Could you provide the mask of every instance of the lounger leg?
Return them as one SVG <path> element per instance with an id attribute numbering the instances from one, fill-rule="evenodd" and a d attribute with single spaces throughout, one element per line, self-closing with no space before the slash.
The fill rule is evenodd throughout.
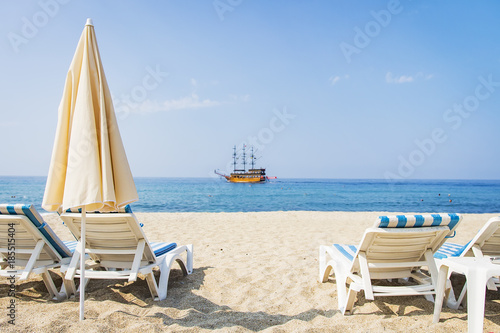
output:
<path id="1" fill-rule="evenodd" d="M 333 260 L 327 261 L 327 246 L 320 246 L 319 251 L 319 274 L 318 278 L 320 282 L 327 282 L 332 271 L 335 277 L 335 282 L 337 286 L 338 309 L 344 314 L 345 312 L 347 296 L 347 290 L 346 286 L 347 278 L 343 273 L 343 268 L 340 264 Z"/>
<path id="2" fill-rule="evenodd" d="M 54 283 L 47 269 L 43 269 L 45 270 L 41 273 L 42 278 L 47 289 L 52 299 L 56 298 L 58 300 L 62 300 L 64 297 L 59 298 L 60 296 Z"/>
<path id="3" fill-rule="evenodd" d="M 439 276 L 437 267 L 436 266 L 432 251 L 428 250 L 427 250 L 424 255 L 425 259 L 427 262 L 428 269 L 431 276 L 431 280 L 433 285 L 436 286 L 438 281 L 438 276 Z"/>
<path id="4" fill-rule="evenodd" d="M 67 280 L 63 278 L 63 282 L 61 286 L 61 291 L 58 293 L 65 294 L 66 296 L 66 298 L 70 298 L 76 295 L 76 289 L 73 283 L 73 286 L 71 286 L 71 281 Z"/>
<path id="5" fill-rule="evenodd" d="M 326 256 L 327 252 L 325 246 L 320 246 L 319 251 L 319 276 L 318 280 L 323 283 L 328 281 L 328 279 L 332 269 L 332 267 L 326 264 Z"/>
<path id="6" fill-rule="evenodd" d="M 461 305 L 463 305 L 464 308 L 466 308 L 466 300 L 467 288 L 467 284 L 468 282 L 466 281 L 461 292 L 457 301 L 456 302 L 456 307 L 453 307 L 453 309 L 459 309 L 457 308 Z"/>
<path id="7" fill-rule="evenodd" d="M 459 302 L 457 302 L 451 281 L 448 276 L 448 278 L 446 282 L 446 286 L 444 296 L 446 300 L 446 306 L 449 308 L 457 310 L 459 306 Z"/>
<path id="8" fill-rule="evenodd" d="M 160 266 L 160 270 L 161 274 L 160 273 L 159 288 L 158 292 L 159 294 L 159 300 L 163 300 L 166 299 L 167 295 L 168 283 L 170 271 L 172 263 L 176 258 L 167 256 L 162 262 Z"/>
<path id="9" fill-rule="evenodd" d="M 431 276 L 431 281 L 435 291 L 436 291 L 438 280 L 438 270 L 436 266 L 432 251 L 431 250 L 427 250 L 424 255 L 425 259 L 427 263 L 428 270 Z M 425 295 L 425 298 L 429 301 L 434 303 L 434 299 L 433 295 L 428 294 L 430 295 Z"/>
<path id="10" fill-rule="evenodd" d="M 90 279 L 86 278 L 85 277 L 84 283 L 84 287 L 85 289 L 90 281 Z M 76 292 L 80 292 L 80 285 L 79 283 L 78 288 L 76 291 Z"/>
<path id="11" fill-rule="evenodd" d="M 346 285 L 347 281 L 347 276 L 342 273 L 344 272 L 338 263 L 332 260 L 326 264 L 326 270 L 328 271 L 333 270 L 335 276 L 335 280 L 337 288 L 338 308 L 344 315 L 346 305 L 347 297 L 347 289 Z M 328 279 L 328 274 L 326 276 Z"/>
<path id="12" fill-rule="evenodd" d="M 342 314 L 345 315 L 348 311 L 351 315 L 353 308 L 356 298 L 358 292 L 359 291 L 354 288 L 353 283 L 351 283 L 347 296 L 344 309 L 341 309 Z"/>
<path id="13" fill-rule="evenodd" d="M 176 249 L 176 253 L 171 254 L 175 256 L 174 258 L 173 256 L 171 260 L 167 255 L 166 260 L 170 260 L 169 266 L 172 267 L 173 259 L 178 263 L 182 271 L 184 276 L 186 276 L 192 273 L 193 258 L 192 245 L 187 245 L 189 246 L 182 246 Z M 186 252 L 186 259 L 185 261 L 181 255 L 185 250 Z"/>
<path id="14" fill-rule="evenodd" d="M 160 270 L 160 278 L 158 284 L 152 271 L 143 272 L 141 273 L 146 275 L 146 280 L 152 296 L 155 301 L 166 299 L 167 293 L 170 270 L 174 262 L 178 263 L 182 271 L 185 276 L 192 273 L 193 267 L 193 247 L 191 244 L 186 246 L 181 246 L 168 253 L 162 257 L 157 258 L 157 263 Z M 186 260 L 183 259 L 182 255 L 185 250 L 187 255 Z"/>
<path id="15" fill-rule="evenodd" d="M 143 239 L 138 242 L 138 243 L 135 254 L 131 269 L 130 270 L 131 272 L 129 276 L 128 282 L 133 282 L 137 280 L 138 271 L 140 266 L 141 260 L 143 256 L 145 245 L 145 240 Z"/>
<path id="16" fill-rule="evenodd" d="M 359 252 L 358 257 L 359 255 L 359 261 L 362 278 L 363 287 L 365 295 L 366 300 L 374 300 L 373 287 L 372 287 L 370 274 L 366 257 L 366 253 L 362 252 Z"/>
<path id="17" fill-rule="evenodd" d="M 69 298 L 76 295 L 76 287 L 74 281 L 75 280 L 67 280 L 64 275 L 64 272 L 63 274 L 63 284 L 62 284 L 60 293 L 65 293 L 67 298 Z"/>
<path id="18" fill-rule="evenodd" d="M 159 292 L 155 277 L 154 278 L 154 273 L 151 271 L 150 273 L 146 274 L 146 280 L 148 284 L 149 289 L 153 298 L 154 301 L 162 300 L 160 296 L 160 292 Z M 160 279 L 161 281 L 161 276 Z"/>
<path id="19" fill-rule="evenodd" d="M 445 288 L 448 275 L 448 271 L 449 269 L 447 266 L 443 265 L 440 268 L 440 274 L 438 274 L 438 280 L 436 286 L 436 298 L 434 306 L 433 323 L 438 323 L 442 307 L 444 295 L 444 288 Z"/>
<path id="20" fill-rule="evenodd" d="M 191 244 L 187 245 L 186 244 L 187 250 L 187 255 L 186 262 L 187 274 L 192 274 L 193 270 L 193 245 Z"/>
<path id="21" fill-rule="evenodd" d="M 444 298 L 446 301 L 446 306 L 451 309 L 458 309 L 461 301 L 457 301 L 456 296 L 454 292 L 453 287 L 451 283 L 451 270 L 448 274 L 447 272 L 446 283 L 444 293 Z M 436 286 L 436 294 L 437 292 L 437 284 Z"/>

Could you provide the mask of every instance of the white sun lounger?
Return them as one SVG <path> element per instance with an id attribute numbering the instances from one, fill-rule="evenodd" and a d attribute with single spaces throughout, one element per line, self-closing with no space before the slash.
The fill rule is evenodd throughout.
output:
<path id="1" fill-rule="evenodd" d="M 364 290 L 366 300 L 372 300 L 377 296 L 425 295 L 427 299 L 432 300 L 436 290 L 438 273 L 433 256 L 436 251 L 445 241 L 445 237 L 453 234 L 456 227 L 462 218 L 456 214 L 428 214 L 424 215 L 412 215 L 382 216 L 378 218 L 374 226 L 365 231 L 359 246 L 338 244 L 331 246 L 320 246 L 319 255 L 319 281 L 327 282 L 333 269 L 337 286 L 338 308 L 343 313 L 352 312 L 357 292 Z M 372 285 L 372 280 L 377 280 L 381 283 L 385 280 L 411 278 L 416 282 L 412 285 L 406 284 L 402 286 L 384 285 Z M 420 267 L 426 267 L 430 276 L 420 271 Z"/>
<path id="2" fill-rule="evenodd" d="M 174 243 L 157 243 L 149 242 L 135 216 L 128 208 L 127 212 L 107 213 L 86 213 L 86 253 L 91 258 L 86 262 L 85 279 L 124 279 L 135 282 L 139 273 L 145 275 L 153 300 L 164 300 L 167 296 L 168 279 L 173 262 L 177 261 L 185 276 L 191 274 L 193 269 L 193 245 L 178 246 Z M 81 214 L 77 212 L 61 213 L 61 218 L 76 238 L 80 240 L 81 220 Z M 65 279 L 72 280 L 76 277 L 80 277 L 79 252 L 80 247 L 79 242 L 69 266 L 61 268 L 66 271 Z M 158 266 L 161 272 L 159 282 L 155 278 L 152 270 Z M 98 270 L 102 267 L 106 270 Z M 71 292 L 76 293 L 73 289 Z"/>
<path id="3" fill-rule="evenodd" d="M 21 281 L 28 279 L 31 274 L 40 274 L 52 298 L 59 300 L 66 299 L 65 287 L 58 291 L 49 273 L 49 269 L 57 268 L 70 262 L 71 255 L 76 245 L 76 241 L 61 241 L 32 205 L 26 205 L 18 204 L 14 205 L 2 204 L 0 208 L 0 276 L 14 277 Z"/>
<path id="4" fill-rule="evenodd" d="M 484 257 L 493 258 L 500 257 L 500 216 L 489 219 L 485 224 L 478 232 L 472 240 L 465 245 L 460 245 L 448 242 L 444 243 L 434 256 L 436 260 L 438 267 L 440 266 L 440 260 L 450 257 Z M 459 305 L 462 304 L 465 306 L 465 296 L 467 287 L 465 284 L 458 299 L 456 301 L 452 289 L 448 288 L 449 294 L 447 302 L 447 306 L 454 309 L 458 309 Z M 487 287 L 490 290 L 497 290 L 500 285 L 499 277 L 488 280 Z"/>

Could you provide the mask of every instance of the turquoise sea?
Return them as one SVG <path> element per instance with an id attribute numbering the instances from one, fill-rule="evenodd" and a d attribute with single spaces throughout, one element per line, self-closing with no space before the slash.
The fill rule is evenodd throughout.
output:
<path id="1" fill-rule="evenodd" d="M 139 178 L 135 180 L 140 200 L 132 205 L 134 212 L 243 212 L 266 211 L 374 211 L 409 212 L 500 213 L 500 180 L 408 180 L 397 182 L 389 182 L 385 180 L 291 179 L 278 179 L 262 184 L 239 184 L 227 183 L 224 179 L 200 178 Z M 41 204 L 45 187 L 46 177 L 0 177 L 0 203 L 18 203 L 33 204 L 42 212 Z"/>

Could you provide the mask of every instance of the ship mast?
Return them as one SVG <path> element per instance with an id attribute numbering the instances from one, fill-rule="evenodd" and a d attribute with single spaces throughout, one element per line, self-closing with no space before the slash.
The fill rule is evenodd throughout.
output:
<path id="1" fill-rule="evenodd" d="M 254 149 L 252 146 L 251 151 L 251 169 L 254 169 L 254 162 L 255 164 L 254 159 L 255 161 L 254 153 Z"/>
<path id="2" fill-rule="evenodd" d="M 233 148 L 233 169 L 234 171 L 232 172 L 236 172 L 236 168 L 237 164 L 236 159 L 236 144 Z"/>
<path id="3" fill-rule="evenodd" d="M 243 152 L 242 156 L 243 164 L 243 172 L 246 172 L 246 160 L 245 149 L 246 145 L 243 145 Z"/>

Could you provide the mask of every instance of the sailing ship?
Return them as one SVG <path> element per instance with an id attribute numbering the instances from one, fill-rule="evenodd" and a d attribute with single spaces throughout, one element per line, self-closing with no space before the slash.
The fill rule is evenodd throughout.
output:
<path id="1" fill-rule="evenodd" d="M 250 161 L 251 167 L 246 171 L 246 158 L 247 158 L 245 149 L 246 147 L 244 144 L 242 154 L 242 169 L 237 169 L 237 159 L 236 146 L 234 146 L 233 151 L 233 171 L 230 175 L 226 175 L 215 170 L 214 172 L 218 175 L 224 177 L 228 182 L 239 183 L 258 183 L 265 182 L 269 179 L 266 177 L 265 168 L 255 168 L 255 164 L 256 156 L 255 158 L 253 147 L 251 148 Z"/>

